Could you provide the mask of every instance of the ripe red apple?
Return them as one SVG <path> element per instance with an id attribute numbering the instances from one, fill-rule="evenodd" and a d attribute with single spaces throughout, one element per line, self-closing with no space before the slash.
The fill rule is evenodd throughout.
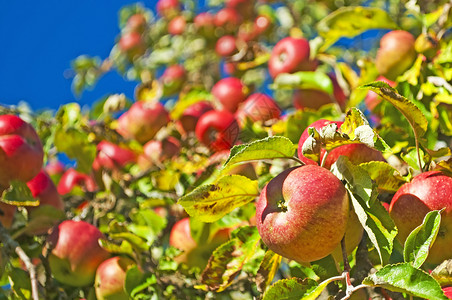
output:
<path id="1" fill-rule="evenodd" d="M 415 39 L 411 33 L 401 30 L 395 30 L 389 32 L 382 37 L 380 41 L 380 47 L 378 50 L 375 63 L 379 74 L 391 80 L 395 81 L 399 75 L 403 74 L 408 69 L 411 67 L 417 55 L 414 47 Z"/>
<path id="2" fill-rule="evenodd" d="M 214 24 L 217 28 L 221 28 L 222 29 L 226 32 L 235 32 L 240 24 L 242 20 L 241 16 L 239 14 L 235 9 L 229 8 L 226 7 L 218 11 L 214 16 Z"/>
<path id="3" fill-rule="evenodd" d="M 240 106 L 236 114 L 236 117 L 240 124 L 244 123 L 246 118 L 249 118 L 252 122 L 262 121 L 266 121 L 274 119 L 279 119 L 281 111 L 274 99 L 269 96 L 262 93 L 254 93 L 247 98 Z"/>
<path id="4" fill-rule="evenodd" d="M 158 0 L 156 7 L 157 13 L 161 16 L 165 18 L 171 18 L 178 14 L 180 10 L 180 4 L 178 0 Z"/>
<path id="5" fill-rule="evenodd" d="M 110 257 L 110 253 L 103 249 L 99 243 L 99 239 L 104 237 L 98 228 L 86 222 L 82 221 L 66 220 L 54 227 L 51 233 L 47 238 L 47 242 L 54 247 L 48 257 L 49 264 L 53 275 L 56 280 L 70 286 L 81 287 L 93 284 L 97 267 L 104 261 Z"/>
<path id="6" fill-rule="evenodd" d="M 125 291 L 125 285 L 126 273 L 128 269 L 135 265 L 135 262 L 129 258 L 123 257 L 115 256 L 104 261 L 99 265 L 96 271 L 95 282 L 94 287 L 97 300 L 127 300 L 130 298 Z"/>
<path id="7" fill-rule="evenodd" d="M 367 108 L 371 111 L 375 111 L 373 110 L 381 103 L 382 99 L 374 92 L 370 91 L 366 94 L 365 101 L 364 99 Z M 383 76 L 378 76 L 376 80 L 377 81 L 381 81 L 385 82 L 391 86 L 391 87 L 395 87 L 397 83 L 388 79 Z"/>
<path id="8" fill-rule="evenodd" d="M 353 164 L 358 164 L 371 161 L 385 161 L 385 160 L 380 151 L 371 148 L 363 144 L 357 143 L 339 146 L 335 148 L 329 152 L 326 158 L 323 166 L 328 169 L 329 169 L 336 160 L 342 155 L 347 156 Z M 319 164 L 319 163 L 305 157 L 302 152 L 302 147 L 304 143 L 309 136 L 308 129 L 310 127 L 314 127 L 318 131 L 329 124 L 334 123 L 339 127 L 344 123 L 340 121 L 332 121 L 321 119 L 316 121 L 310 125 L 304 130 L 300 138 L 298 146 L 298 158 L 306 164 Z M 326 150 L 322 148 L 320 156 L 320 162 L 322 161 L 325 154 L 326 154 Z"/>
<path id="9" fill-rule="evenodd" d="M 333 100 L 329 94 L 325 92 L 319 90 L 311 89 L 299 89 L 294 91 L 293 98 L 293 104 L 296 109 L 303 109 L 308 108 L 318 110 L 322 105 L 333 103 Z"/>
<path id="10" fill-rule="evenodd" d="M 118 47 L 122 52 L 127 54 L 130 58 L 132 58 L 136 56 L 141 55 L 145 52 L 145 46 L 143 42 L 141 34 L 139 32 L 129 31 L 131 32 L 126 32 L 122 34 L 118 43 Z"/>
<path id="11" fill-rule="evenodd" d="M 215 47 L 215 50 L 218 55 L 224 57 L 231 56 L 235 54 L 238 50 L 236 44 L 236 39 L 234 36 L 230 35 L 225 35 L 217 40 Z"/>
<path id="12" fill-rule="evenodd" d="M 452 255 L 451 251 L 452 247 L 452 178 L 439 171 L 430 171 L 415 176 L 412 181 L 401 186 L 394 196 L 390 204 L 389 210 L 390 214 L 398 229 L 397 239 L 403 244 L 411 231 L 416 227 L 421 224 L 425 216 L 429 211 L 438 210 L 445 208 L 442 214 L 441 222 L 438 234 L 426 261 L 433 264 L 438 264 L 447 259 L 451 259 Z"/>
<path id="13" fill-rule="evenodd" d="M 452 287 L 442 287 L 442 289 L 444 293 L 446 296 L 447 297 L 450 299 L 452 299 Z"/>
<path id="14" fill-rule="evenodd" d="M 110 169 L 108 170 L 120 169 L 124 167 L 128 164 L 136 161 L 136 154 L 132 151 L 128 149 L 119 146 L 106 140 L 100 142 L 97 146 L 97 155 L 93 163 L 93 169 L 97 170 L 101 168 Z"/>
<path id="15" fill-rule="evenodd" d="M 143 147 L 143 153 L 138 156 L 138 164 L 143 170 L 148 168 L 157 162 L 161 162 L 165 160 L 179 155 L 181 146 L 179 140 L 171 136 L 169 136 L 161 140 L 152 140 L 146 143 Z"/>
<path id="16" fill-rule="evenodd" d="M 143 32 L 146 26 L 147 22 L 147 20 L 144 14 L 142 13 L 135 13 L 129 17 L 127 21 L 126 26 L 129 31 L 133 31 L 141 33 Z"/>
<path id="17" fill-rule="evenodd" d="M 40 202 L 39 206 L 50 205 L 54 207 L 59 210 L 64 211 L 64 203 L 61 199 L 60 194 L 59 194 L 55 185 L 48 174 L 42 169 L 33 179 L 27 182 L 27 185 L 31 192 L 34 198 L 38 198 Z M 32 210 L 35 208 L 30 206 L 26 209 Z"/>
<path id="18" fill-rule="evenodd" d="M 329 171 L 318 166 L 311 165 L 291 168 L 284 171 L 274 178 L 264 187 L 256 204 L 256 218 L 257 228 L 263 241 L 272 251 L 285 257 L 301 263 L 314 261 L 329 255 L 337 246 L 343 238 L 346 228 L 349 212 L 349 202 L 348 195 L 342 182 Z"/>
<path id="19" fill-rule="evenodd" d="M 191 235 L 190 220 L 187 216 L 175 223 L 172 228 L 170 234 L 169 245 L 184 251 L 174 259 L 179 263 L 185 263 L 189 266 L 192 267 L 196 266 L 202 268 L 206 266 L 207 262 L 213 251 L 217 247 L 228 240 L 230 231 L 229 228 L 219 230 L 214 235 L 206 244 L 198 245 Z"/>
<path id="20" fill-rule="evenodd" d="M 309 43 L 306 39 L 287 37 L 281 40 L 274 46 L 268 63 L 268 67 L 271 77 L 273 78 L 282 73 L 292 73 L 298 71 L 312 71 L 312 63 L 309 58 L 310 56 L 310 48 Z"/>
<path id="21" fill-rule="evenodd" d="M 179 123 L 182 128 L 183 133 L 194 132 L 198 121 L 202 114 L 206 113 L 206 112 L 214 109 L 210 102 L 206 101 L 200 101 L 186 108 L 179 119 Z"/>
<path id="22" fill-rule="evenodd" d="M 8 187 L 10 180 L 20 180 L 25 182 L 30 180 L 38 174 L 42 167 L 44 153 L 40 139 L 34 128 L 17 116 L 13 115 L 0 115 L 0 186 Z"/>
<path id="23" fill-rule="evenodd" d="M 238 123 L 233 114 L 224 110 L 219 111 L 217 110 L 213 110 L 207 112 L 201 116 L 196 126 L 195 133 L 199 141 L 210 148 L 215 151 L 230 149 L 237 141 L 240 131 Z"/>
<path id="24" fill-rule="evenodd" d="M 172 65 L 166 68 L 160 79 L 163 85 L 163 96 L 169 96 L 178 93 L 181 89 L 186 80 L 187 77 L 185 68 L 181 65 Z"/>
<path id="25" fill-rule="evenodd" d="M 180 35 L 184 33 L 186 28 L 186 20 L 184 16 L 179 15 L 179 16 L 174 17 L 168 24 L 168 32 L 172 35 Z"/>
<path id="26" fill-rule="evenodd" d="M 222 108 L 232 113 L 236 112 L 237 109 L 240 103 L 244 101 L 246 98 L 248 90 L 246 86 L 242 82 L 239 78 L 231 77 L 221 79 L 215 84 L 212 89 L 212 93 L 216 100 L 220 104 Z"/>
<path id="27" fill-rule="evenodd" d="M 64 195 L 72 191 L 74 187 L 78 186 L 81 187 L 87 191 L 93 192 L 97 189 L 97 185 L 92 177 L 86 174 L 81 173 L 70 167 L 62 176 L 57 186 L 58 193 L 61 195 Z"/>
<path id="28" fill-rule="evenodd" d="M 125 138 L 134 139 L 143 144 L 152 139 L 159 130 L 169 122 L 169 115 L 164 106 L 158 102 L 152 102 L 138 101 L 133 103 L 129 110 L 120 116 L 118 120 L 118 126 L 117 131 Z"/>

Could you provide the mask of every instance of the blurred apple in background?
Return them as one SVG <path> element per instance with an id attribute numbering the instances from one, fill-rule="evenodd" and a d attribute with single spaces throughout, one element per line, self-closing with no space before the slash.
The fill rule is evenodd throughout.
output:
<path id="1" fill-rule="evenodd" d="M 95 282 L 94 286 L 97 300 L 125 300 L 130 299 L 125 290 L 125 282 L 127 270 L 136 265 L 134 261 L 126 257 L 115 256 L 104 261 L 99 265 L 96 271 Z"/>
<path id="2" fill-rule="evenodd" d="M 225 150 L 229 149 L 237 142 L 240 131 L 239 125 L 233 114 L 225 110 L 220 111 L 216 110 L 212 110 L 207 112 L 201 116 L 196 126 L 195 133 L 199 141 L 210 148 L 215 151 Z"/>
<path id="3" fill-rule="evenodd" d="M 244 101 L 247 97 L 248 89 L 239 78 L 232 77 L 228 77 L 220 80 L 212 87 L 212 93 L 216 100 L 222 108 L 232 113 L 235 113 L 240 103 Z"/>
<path id="4" fill-rule="evenodd" d="M 70 167 L 62 176 L 57 186 L 58 193 L 61 195 L 64 195 L 71 192 L 77 186 L 89 192 L 93 192 L 98 188 L 93 178 L 87 174 L 81 173 Z"/>

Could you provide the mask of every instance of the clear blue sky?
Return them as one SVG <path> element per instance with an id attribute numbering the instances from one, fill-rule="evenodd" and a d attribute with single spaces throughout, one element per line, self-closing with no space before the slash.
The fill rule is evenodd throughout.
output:
<path id="1" fill-rule="evenodd" d="M 43 108 L 57 109 L 61 104 L 76 101 L 83 105 L 90 104 L 108 93 L 123 92 L 129 97 L 133 96 L 134 82 L 128 82 L 115 72 L 110 73 L 102 78 L 92 91 L 85 91 L 81 97 L 77 99 L 71 90 L 71 80 L 64 77 L 65 70 L 70 70 L 70 61 L 82 54 L 86 54 L 103 58 L 107 57 L 119 32 L 118 21 L 118 11 L 123 6 L 138 1 L 114 0 L 46 0 L 40 1 L 0 0 L 0 104 L 16 104 L 23 99 L 35 110 Z M 140 2 L 149 8 L 154 8 L 156 0 Z"/>

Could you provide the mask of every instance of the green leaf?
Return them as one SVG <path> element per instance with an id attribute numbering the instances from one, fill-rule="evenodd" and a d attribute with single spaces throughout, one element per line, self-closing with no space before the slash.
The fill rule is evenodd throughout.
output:
<path id="1" fill-rule="evenodd" d="M 221 171 L 224 174 L 236 164 L 254 160 L 258 160 L 282 158 L 291 159 L 296 151 L 296 146 L 287 138 L 279 136 L 272 136 L 246 144 L 234 146 L 231 150 L 230 154 Z"/>
<path id="2" fill-rule="evenodd" d="M 264 295 L 262 300 L 268 300 L 291 299 L 303 299 L 303 297 L 311 292 L 317 285 L 317 284 L 314 280 L 306 278 L 306 279 L 293 278 L 289 279 L 283 279 L 278 281 L 271 286 Z"/>
<path id="3" fill-rule="evenodd" d="M 60 221 L 64 220 L 66 217 L 64 212 L 50 205 L 40 205 L 32 210 L 29 214 L 29 220 L 26 226 L 15 233 L 14 236 L 17 237 L 23 234 L 27 234 L 32 235 L 45 233 L 48 229 L 52 227 Z"/>
<path id="4" fill-rule="evenodd" d="M 127 224 L 127 228 L 129 231 L 146 240 L 147 244 L 151 245 L 159 235 L 165 228 L 167 224 L 167 219 L 160 216 L 152 210 L 148 209 L 142 209 L 133 212 L 129 215 L 132 221 L 130 224 Z"/>
<path id="5" fill-rule="evenodd" d="M 275 275 L 279 268 L 281 261 L 282 257 L 270 250 L 267 250 L 261 263 L 257 273 L 255 281 L 258 289 L 260 292 L 264 292 L 266 288 L 270 285 L 273 280 Z"/>
<path id="6" fill-rule="evenodd" d="M 9 187 L 3 191 L 1 201 L 12 205 L 21 206 L 39 206 L 39 200 L 33 197 L 30 190 L 25 182 L 17 180 L 12 180 Z"/>
<path id="7" fill-rule="evenodd" d="M 204 222 L 215 222 L 231 211 L 254 200 L 259 195 L 258 182 L 241 175 L 228 175 L 221 178 L 216 183 L 201 186 L 179 199 L 177 203 L 181 204 L 189 215 L 199 221 Z"/>
<path id="8" fill-rule="evenodd" d="M 148 251 L 150 247 L 146 243 L 142 238 L 137 235 L 133 233 L 125 232 L 121 232 L 123 233 L 110 233 L 109 237 L 113 240 L 117 240 L 126 241 L 134 248 L 140 251 Z"/>
<path id="9" fill-rule="evenodd" d="M 322 282 L 311 291 L 302 297 L 301 300 L 313 300 L 317 299 L 326 287 L 332 282 L 338 280 L 338 278 L 330 278 Z"/>
<path id="10" fill-rule="evenodd" d="M 377 199 L 377 193 L 376 188 L 372 180 L 365 170 L 359 166 L 353 165 L 346 156 L 341 156 L 331 168 L 331 172 L 337 176 L 341 181 L 345 181 L 345 185 L 351 199 L 355 211 L 362 225 L 367 233 L 369 238 L 375 247 L 379 255 L 381 263 L 384 265 L 388 262 L 392 252 L 394 239 L 397 234 L 397 229 L 388 212 Z"/>
<path id="11" fill-rule="evenodd" d="M 272 89 L 313 89 L 322 91 L 331 95 L 333 94 L 333 85 L 331 80 L 328 75 L 323 72 L 318 71 L 312 72 L 304 71 L 306 72 L 284 73 L 279 75 L 275 78 L 274 82 L 271 86 Z"/>
<path id="12" fill-rule="evenodd" d="M 362 169 L 366 170 L 370 177 L 377 185 L 379 190 L 390 192 L 396 192 L 403 184 L 407 182 L 401 175 L 397 170 L 387 163 L 379 161 L 370 161 L 372 162 L 363 163 L 359 165 Z"/>
<path id="13" fill-rule="evenodd" d="M 452 259 L 450 259 L 444 261 L 431 272 L 431 275 L 441 286 L 452 285 Z"/>
<path id="14" fill-rule="evenodd" d="M 363 284 L 381 287 L 396 292 L 407 293 L 414 296 L 432 300 L 446 300 L 448 299 L 444 294 L 438 282 L 431 276 L 427 273 L 414 267 L 409 263 L 400 263 L 402 264 L 388 265 L 363 280 Z"/>
<path id="15" fill-rule="evenodd" d="M 406 239 L 404 247 L 404 258 L 405 262 L 409 262 L 416 268 L 420 268 L 427 258 L 429 253 L 429 250 L 434 242 L 439 231 L 441 220 L 441 211 L 432 211 L 427 213 L 424 219 L 422 224 L 415 228 Z"/>
<path id="16" fill-rule="evenodd" d="M 92 164 L 96 155 L 96 145 L 89 140 L 88 134 L 77 129 L 72 127 L 65 129 L 63 127 L 59 127 L 56 131 L 54 141 L 57 151 L 65 153 L 70 159 L 77 159 L 77 169 L 81 172 L 87 174 L 91 172 L 92 168 Z"/>
<path id="17" fill-rule="evenodd" d="M 342 37 L 354 37 L 370 29 L 397 29 L 397 24 L 392 19 L 387 12 L 379 8 L 363 7 L 341 7 L 321 20 L 317 25 L 319 35 L 325 39 L 325 42 L 320 51 L 324 51 L 332 45 Z"/>
<path id="18" fill-rule="evenodd" d="M 124 289 L 128 295 L 131 295 L 135 288 L 139 286 L 143 286 L 141 285 L 146 282 L 146 277 L 144 273 L 140 270 L 138 266 L 133 266 L 128 269 L 126 273 L 126 277 L 124 283 Z"/>
<path id="19" fill-rule="evenodd" d="M 118 245 L 105 239 L 99 239 L 99 243 L 101 247 L 108 251 L 108 252 L 116 254 L 123 254 L 132 256 L 134 255 L 134 251 L 131 244 L 127 241 L 122 241 L 120 245 Z"/>
<path id="20" fill-rule="evenodd" d="M 31 294 L 31 282 L 29 274 L 24 270 L 20 268 L 13 268 L 8 274 L 11 287 L 11 290 L 13 290 L 16 297 L 15 299 L 21 299 L 25 300 L 28 299 L 32 299 Z"/>
<path id="21" fill-rule="evenodd" d="M 211 290 L 213 291 L 220 292 L 227 288 L 241 271 L 244 264 L 253 256 L 256 251 L 260 241 L 260 237 L 256 227 L 248 226 L 240 229 L 236 236 L 227 242 L 218 247 L 212 254 L 206 267 L 201 276 L 202 285 L 195 286 L 195 288 L 201 289 L 207 291 Z"/>

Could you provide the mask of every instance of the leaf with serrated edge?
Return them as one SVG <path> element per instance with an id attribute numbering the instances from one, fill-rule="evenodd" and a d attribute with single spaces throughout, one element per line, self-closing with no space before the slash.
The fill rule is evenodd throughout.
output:
<path id="1" fill-rule="evenodd" d="M 366 231 L 371 241 L 374 245 L 379 255 L 382 265 L 386 264 L 389 260 L 393 249 L 393 243 L 394 239 L 397 234 L 397 229 L 393 221 L 390 217 L 388 212 L 376 198 L 377 194 L 376 189 L 370 177 L 364 169 L 351 163 L 347 157 L 341 156 L 331 168 L 331 172 L 337 176 L 341 181 L 345 181 L 345 186 L 348 192 L 354 208 L 360 222 Z"/>
<path id="2" fill-rule="evenodd" d="M 318 284 L 314 280 L 310 279 L 290 278 L 292 279 L 282 279 L 274 283 L 267 291 L 264 295 L 262 300 L 268 300 L 291 299 L 302 299 L 306 295 L 312 291 Z"/>
<path id="3" fill-rule="evenodd" d="M 387 163 L 380 161 L 370 161 L 372 162 L 363 163 L 359 165 L 362 168 L 368 173 L 370 177 L 377 185 L 379 190 L 391 192 L 396 192 L 406 181 L 397 170 Z"/>
<path id="4" fill-rule="evenodd" d="M 224 175 L 233 165 L 247 161 L 282 158 L 292 158 L 295 152 L 296 147 L 288 138 L 280 136 L 272 136 L 274 137 L 269 137 L 249 143 L 244 145 L 234 146 L 231 150 L 230 156 L 225 163 L 221 171 Z"/>
<path id="5" fill-rule="evenodd" d="M 427 213 L 424 219 L 422 224 L 415 228 L 406 239 L 404 247 L 404 253 L 403 253 L 405 262 L 409 262 L 416 268 L 420 268 L 427 258 L 429 250 L 434 242 L 439 231 L 441 220 L 441 211 L 432 211 Z"/>
<path id="6" fill-rule="evenodd" d="M 195 288 L 207 291 L 210 290 L 220 292 L 227 288 L 233 281 L 237 274 L 241 271 L 243 266 L 253 255 L 260 242 L 260 238 L 256 227 L 249 226 L 240 228 L 235 237 L 218 247 L 212 254 L 204 271 L 201 276 L 202 285 L 195 286 Z"/>
<path id="7" fill-rule="evenodd" d="M 259 195 L 258 182 L 241 175 L 228 175 L 221 178 L 213 184 L 204 185 L 197 188 L 188 194 L 179 199 L 177 203 L 181 204 L 189 215 L 199 221 L 204 222 L 215 222 L 231 211 L 254 200 Z"/>
<path id="8" fill-rule="evenodd" d="M 444 294 L 438 282 L 431 276 L 427 273 L 414 267 L 409 263 L 400 263 L 402 264 L 388 265 L 363 280 L 363 284 L 374 286 L 382 287 L 391 291 L 406 293 L 414 296 L 432 300 L 446 300 L 448 299 Z"/>
<path id="9" fill-rule="evenodd" d="M 259 291 L 261 292 L 265 291 L 266 287 L 270 285 L 275 275 L 279 268 L 281 261 L 282 257 L 270 250 L 267 250 L 261 263 L 256 276 L 256 284 Z"/>

